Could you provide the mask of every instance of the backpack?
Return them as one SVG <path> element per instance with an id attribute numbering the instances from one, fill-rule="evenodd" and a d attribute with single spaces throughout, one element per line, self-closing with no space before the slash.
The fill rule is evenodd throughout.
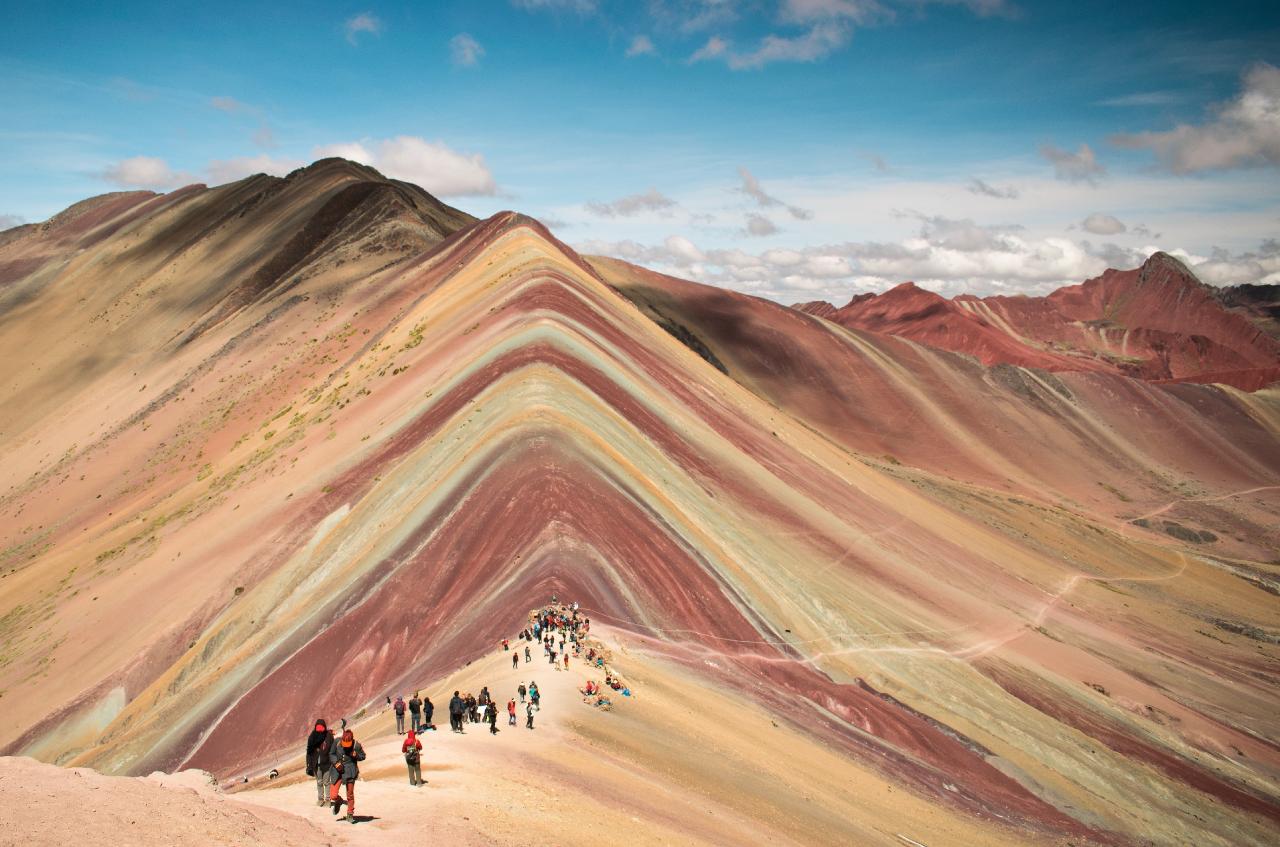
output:
<path id="1" fill-rule="evenodd" d="M 406 763 L 412 765 L 418 763 L 420 756 L 420 751 L 415 745 L 404 751 L 404 755 Z"/>

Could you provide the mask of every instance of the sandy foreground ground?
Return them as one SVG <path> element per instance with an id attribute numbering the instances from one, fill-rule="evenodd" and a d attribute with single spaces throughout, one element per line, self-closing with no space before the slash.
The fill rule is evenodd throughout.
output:
<path id="1" fill-rule="evenodd" d="M 424 690 L 436 704 L 437 731 L 424 733 L 423 787 L 410 787 L 389 709 L 353 725 L 368 754 L 357 789 L 355 825 L 316 805 L 314 782 L 305 776 L 300 756 L 278 763 L 279 779 L 256 776 L 224 793 L 201 771 L 136 778 L 107 777 L 87 769 L 63 769 L 22 758 L 8 758 L 0 772 L 0 843 L 45 845 L 294 844 L 401 845 L 444 841 L 451 844 L 915 844 L 934 845 L 1025 843 L 1017 834 L 959 815 L 916 797 L 777 721 L 753 703 L 708 688 L 679 664 L 647 652 L 639 639 L 609 633 L 614 667 L 636 690 L 606 713 L 584 703 L 578 691 L 588 678 L 601 678 L 573 658 L 569 672 L 553 670 L 536 644 L 531 664 L 512 669 L 509 653 L 498 651 Z M 483 724 L 469 724 L 461 736 L 448 730 L 447 701 L 455 689 L 478 691 L 485 683 L 502 702 L 535 679 L 543 695 L 533 731 L 525 729 L 522 709 L 514 728 L 502 712 L 496 737 Z"/>

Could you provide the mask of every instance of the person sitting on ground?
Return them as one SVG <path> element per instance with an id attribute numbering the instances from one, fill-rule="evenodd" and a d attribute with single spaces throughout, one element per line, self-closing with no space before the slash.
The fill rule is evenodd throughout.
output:
<path id="1" fill-rule="evenodd" d="M 406 740 L 402 743 L 402 750 L 408 770 L 410 786 L 418 787 L 426 782 L 422 779 L 420 763 L 421 753 L 423 748 L 421 742 L 417 739 L 415 730 L 409 730 Z"/>
<path id="2" fill-rule="evenodd" d="M 332 732 L 328 729 L 326 721 L 322 718 L 316 720 L 313 729 L 307 738 L 306 753 L 306 774 L 315 778 L 317 793 L 317 806 L 324 806 L 328 800 L 329 785 L 328 776 L 330 768 L 329 757 L 329 748 L 333 738 Z"/>
<path id="3" fill-rule="evenodd" d="M 355 783 L 359 775 L 358 763 L 366 758 L 363 748 L 354 738 L 353 731 L 349 729 L 344 731 L 339 743 L 332 745 L 330 760 L 332 764 L 330 800 L 332 805 L 332 812 L 336 815 L 342 802 L 340 795 L 340 786 L 346 784 L 346 801 L 347 809 L 346 820 L 355 824 Z"/>

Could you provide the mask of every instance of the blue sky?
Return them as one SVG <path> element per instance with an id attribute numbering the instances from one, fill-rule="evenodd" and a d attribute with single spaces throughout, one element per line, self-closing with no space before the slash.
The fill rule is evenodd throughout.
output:
<path id="1" fill-rule="evenodd" d="M 1177 252 L 1213 283 L 1280 281 L 1280 3 L 1040 3 L 1018 0 L 475 0 L 468 2 L 181 6 L 169 3 L 5 4 L 0 40 L 0 225 L 41 220 L 83 197 L 128 187 L 167 190 L 192 181 L 214 184 L 260 171 L 282 174 L 323 154 L 343 153 L 420 184 L 479 216 L 510 207 L 541 217 L 574 246 L 782 300 L 833 299 L 911 279 L 943 292 L 1041 291 L 1140 260 L 1154 248 Z"/>

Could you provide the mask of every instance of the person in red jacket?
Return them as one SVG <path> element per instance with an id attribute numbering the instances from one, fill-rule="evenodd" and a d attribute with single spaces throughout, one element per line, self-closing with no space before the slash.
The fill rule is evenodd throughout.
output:
<path id="1" fill-rule="evenodd" d="M 422 748 L 422 744 L 417 738 L 414 730 L 409 730 L 406 739 L 402 745 L 402 749 L 408 769 L 410 786 L 419 786 L 426 783 L 422 778 L 420 761 Z"/>
<path id="2" fill-rule="evenodd" d="M 517 722 L 516 715 L 516 704 L 514 699 L 510 699 L 507 708 L 509 719 L 509 726 L 515 726 Z"/>

